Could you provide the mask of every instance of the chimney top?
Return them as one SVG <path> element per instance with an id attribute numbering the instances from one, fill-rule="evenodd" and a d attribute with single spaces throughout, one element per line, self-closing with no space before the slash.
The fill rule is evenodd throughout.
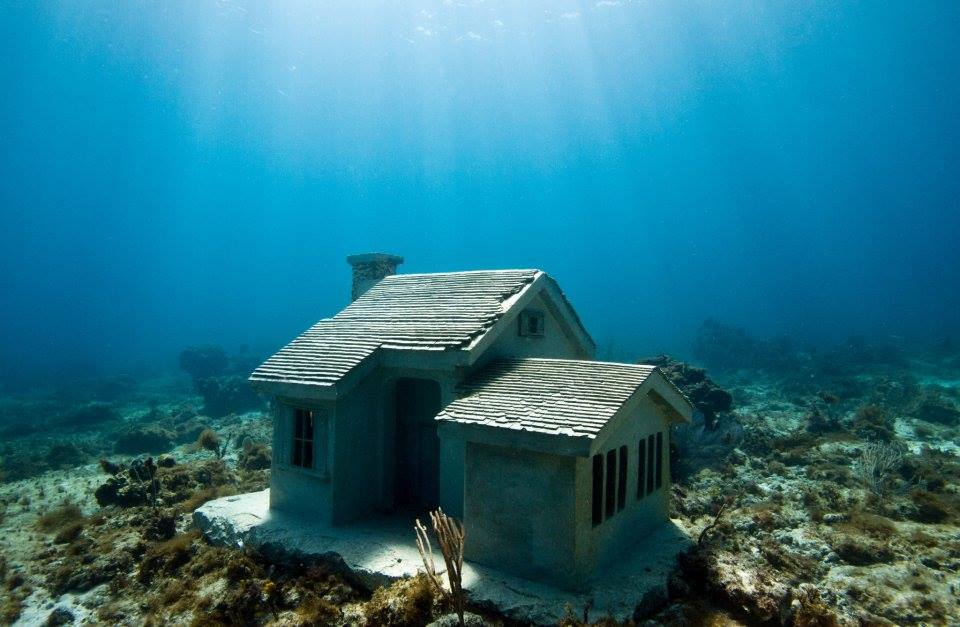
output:
<path id="1" fill-rule="evenodd" d="M 356 300 L 383 278 L 395 274 L 397 266 L 405 260 L 400 256 L 384 253 L 373 252 L 348 256 L 346 261 L 353 267 L 352 280 L 351 300 Z"/>
<path id="2" fill-rule="evenodd" d="M 396 265 L 402 264 L 404 261 L 403 257 L 386 253 L 372 252 L 353 255 L 347 257 L 347 261 L 350 265 L 355 266 L 359 264 L 378 263 L 386 263 Z"/>

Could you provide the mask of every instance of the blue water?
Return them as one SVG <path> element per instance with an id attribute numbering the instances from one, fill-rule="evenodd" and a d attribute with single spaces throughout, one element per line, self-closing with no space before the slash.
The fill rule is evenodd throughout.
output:
<path id="1" fill-rule="evenodd" d="M 803 2 L 263 2 L 189 0 L 185 2 L 76 2 L 0 4 L 0 357 L 6 375 L 84 367 L 107 371 L 174 362 L 181 347 L 205 341 L 270 351 L 345 304 L 349 291 L 346 254 L 378 250 L 405 255 L 404 272 L 539 266 L 557 278 L 599 343 L 625 358 L 665 350 L 684 355 L 701 320 L 712 317 L 743 326 L 756 336 L 786 335 L 802 343 L 829 343 L 853 334 L 924 341 L 960 331 L 960 175 L 960 5 L 955 3 Z"/>

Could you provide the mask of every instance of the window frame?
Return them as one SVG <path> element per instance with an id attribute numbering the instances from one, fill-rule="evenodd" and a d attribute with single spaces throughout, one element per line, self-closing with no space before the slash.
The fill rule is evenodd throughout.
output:
<path id="1" fill-rule="evenodd" d="M 329 425 L 331 412 L 327 408 L 291 402 L 282 405 L 287 428 L 284 432 L 282 442 L 277 442 L 278 448 L 282 447 L 282 455 L 276 455 L 275 459 L 279 457 L 285 470 L 308 476 L 325 481 L 330 479 L 330 472 L 328 450 Z M 311 412 L 313 420 L 313 435 L 311 451 L 312 457 L 312 467 L 305 467 L 294 463 L 295 448 L 297 441 L 303 439 L 297 437 L 297 415 L 299 411 Z"/>
<path id="2" fill-rule="evenodd" d="M 520 312 L 518 316 L 518 335 L 522 337 L 541 338 L 545 337 L 545 312 L 531 309 L 527 309 Z M 529 331 L 529 320 L 536 320 L 537 331 L 533 332 Z"/>
<path id="3" fill-rule="evenodd" d="M 311 471 L 316 468 L 315 460 L 316 444 L 316 417 L 311 409 L 296 407 L 293 411 L 293 420 L 291 436 L 290 466 Z"/>

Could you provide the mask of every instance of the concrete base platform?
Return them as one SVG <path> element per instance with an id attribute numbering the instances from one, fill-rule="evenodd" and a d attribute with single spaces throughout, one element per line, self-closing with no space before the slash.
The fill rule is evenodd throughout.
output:
<path id="1" fill-rule="evenodd" d="M 312 524 L 297 516 L 269 510 L 269 490 L 259 492 L 222 498 L 207 503 L 194 512 L 194 519 L 208 540 L 215 544 L 253 548 L 278 561 L 324 560 L 340 567 L 346 576 L 372 589 L 400 578 L 414 576 L 423 566 L 416 546 L 412 519 L 388 517 L 342 527 L 329 527 Z M 511 619 L 538 624 L 556 624 L 569 606 L 577 617 L 589 606 L 591 619 L 610 616 L 620 622 L 633 617 L 636 609 L 655 606 L 666 597 L 666 580 L 676 561 L 677 554 L 691 545 L 690 539 L 675 525 L 669 524 L 646 538 L 628 555 L 599 575 L 588 592 L 574 593 L 506 574 L 486 566 L 464 563 L 463 585 L 472 603 L 494 609 Z M 436 548 L 435 560 L 440 567 L 444 563 Z"/>

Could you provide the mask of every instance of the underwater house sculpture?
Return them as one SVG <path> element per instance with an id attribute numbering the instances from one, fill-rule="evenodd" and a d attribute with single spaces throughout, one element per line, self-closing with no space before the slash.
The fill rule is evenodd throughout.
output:
<path id="1" fill-rule="evenodd" d="M 250 377 L 256 389 L 273 400 L 274 424 L 270 508 L 339 526 L 397 510 L 419 515 L 438 506 L 463 520 L 466 530 L 465 559 L 523 577 L 570 589 L 585 584 L 594 572 L 668 519 L 670 425 L 690 421 L 693 407 L 656 367 L 592 361 L 595 345 L 555 281 L 540 270 L 508 270 L 396 275 L 401 257 L 375 253 L 348 257 L 353 269 L 352 303 L 332 318 L 321 320 L 257 368 Z"/>

